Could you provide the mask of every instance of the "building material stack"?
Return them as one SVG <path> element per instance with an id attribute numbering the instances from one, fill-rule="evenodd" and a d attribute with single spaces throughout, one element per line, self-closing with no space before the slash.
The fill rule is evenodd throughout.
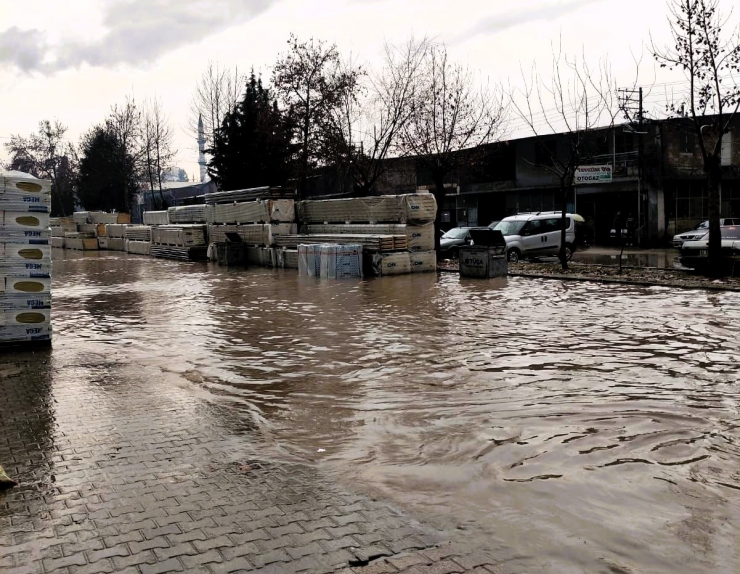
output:
<path id="1" fill-rule="evenodd" d="M 64 248 L 65 246 L 65 233 L 76 233 L 77 227 L 73 217 L 59 217 L 55 218 L 50 218 L 51 240 L 51 247 Z"/>
<path id="2" fill-rule="evenodd" d="M 205 260 L 207 256 L 207 230 L 205 225 L 189 224 L 151 227 L 151 241 L 150 254 L 156 257 L 188 261 L 189 260 Z"/>
<path id="3" fill-rule="evenodd" d="M 436 254 L 434 250 L 434 223 L 437 207 L 433 194 L 412 194 L 331 200 L 303 201 L 297 203 L 297 215 L 301 225 L 301 236 L 279 238 L 279 243 L 288 248 L 294 244 L 334 243 L 362 245 L 363 249 L 364 273 L 372 275 L 388 275 L 432 271 L 436 271 Z"/>
<path id="4" fill-rule="evenodd" d="M 210 242 L 213 244 L 226 241 L 226 233 L 236 233 L 245 245 L 245 255 L 247 263 L 255 265 L 273 267 L 297 264 L 297 252 L 294 245 L 291 254 L 277 253 L 282 250 L 279 246 L 280 237 L 297 234 L 297 227 L 295 223 L 295 203 L 293 199 L 258 199 L 253 201 L 216 203 L 212 205 L 211 222 L 208 228 Z M 223 192 L 224 194 L 243 193 L 239 192 Z M 258 188 L 269 192 L 270 188 Z"/>
<path id="5" fill-rule="evenodd" d="M 51 255 L 49 217 L 51 201 L 51 185 L 49 181 L 37 179 L 28 174 L 14 171 L 0 172 L 0 315 L 0 345 L 23 345 L 38 342 L 48 344 L 51 340 Z"/>
<path id="6" fill-rule="evenodd" d="M 98 238 L 99 243 L 101 248 L 113 251 L 125 251 L 125 232 L 128 225 L 126 224 L 113 223 L 106 225 L 106 231 L 105 240 L 101 243 L 101 237 Z"/>
<path id="7" fill-rule="evenodd" d="M 294 200 L 296 196 L 296 191 L 294 188 L 272 187 L 260 187 L 238 190 L 222 191 L 204 195 L 204 200 L 206 204 L 213 205 L 224 203 L 247 202 L 258 200 L 268 200 L 289 199 Z"/>
<path id="8" fill-rule="evenodd" d="M 141 255 L 149 255 L 151 247 L 151 227 L 144 225 L 130 225 L 124 230 L 125 248 L 126 252 Z"/>
<path id="9" fill-rule="evenodd" d="M 143 213 L 143 224 L 150 226 L 166 225 L 170 223 L 168 217 L 168 210 L 163 210 L 161 211 L 151 211 Z"/>
<path id="10" fill-rule="evenodd" d="M 211 205 L 190 205 L 188 206 L 178 206 L 168 208 L 168 223 L 173 224 L 208 223 L 211 219 Z"/>

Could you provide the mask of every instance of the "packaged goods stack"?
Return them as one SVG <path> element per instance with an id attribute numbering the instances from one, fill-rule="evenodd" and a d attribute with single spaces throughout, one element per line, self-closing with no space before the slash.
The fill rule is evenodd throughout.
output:
<path id="1" fill-rule="evenodd" d="M 301 235 L 278 238 L 278 244 L 289 249 L 292 245 L 321 243 L 362 245 L 363 250 L 364 273 L 371 275 L 389 275 L 432 271 L 436 271 L 436 254 L 434 250 L 434 223 L 437 207 L 434 196 L 428 193 L 331 200 L 303 201 L 297 203 L 297 216 L 301 224 Z"/>
<path id="2" fill-rule="evenodd" d="M 151 227 L 144 225 L 130 225 L 124 230 L 125 246 L 125 252 L 142 255 L 149 255 L 151 246 Z"/>
<path id="3" fill-rule="evenodd" d="M 204 200 L 207 205 L 214 205 L 223 203 L 248 202 L 259 200 L 295 199 L 296 195 L 296 188 L 274 187 L 259 187 L 246 189 L 223 191 L 204 195 Z"/>
<path id="4" fill-rule="evenodd" d="M 98 239 L 101 247 L 113 251 L 125 251 L 125 232 L 128 225 L 126 224 L 113 223 L 105 225 L 105 238 L 104 242 L 100 243 L 100 236 Z"/>
<path id="5" fill-rule="evenodd" d="M 208 235 L 212 246 L 210 251 L 215 252 L 215 244 L 227 241 L 226 233 L 233 233 L 238 235 L 246 246 L 245 256 L 248 264 L 272 267 L 297 267 L 297 253 L 295 244 L 289 254 L 279 246 L 279 238 L 297 233 L 297 227 L 295 223 L 295 203 L 293 199 L 258 199 L 253 201 L 223 202 L 211 205 L 210 223 L 208 227 Z M 225 194 L 242 194 L 242 190 L 238 192 L 223 192 L 226 197 L 232 197 Z M 271 188 L 258 188 L 267 191 Z"/>
<path id="6" fill-rule="evenodd" d="M 0 311 L 3 319 L 0 325 L 0 345 L 24 345 L 34 343 L 50 344 L 51 339 L 51 255 L 49 217 L 51 201 L 51 185 L 49 181 L 37 179 L 29 174 L 14 171 L 0 172 L 0 292 Z"/>
<path id="7" fill-rule="evenodd" d="M 168 213 L 167 209 L 162 211 L 151 211 L 143 213 L 143 224 L 145 225 L 152 226 L 165 225 L 169 224 Z"/>
<path id="8" fill-rule="evenodd" d="M 50 218 L 51 238 L 51 247 L 64 248 L 65 246 L 65 233 L 76 233 L 77 228 L 73 217 L 61 217 L 57 218 Z"/>
<path id="9" fill-rule="evenodd" d="M 168 223 L 173 224 L 202 223 L 208 223 L 211 218 L 211 205 L 190 205 L 188 206 L 181 206 L 171 207 L 167 209 L 168 217 Z"/>
<path id="10" fill-rule="evenodd" d="M 207 259 L 207 230 L 205 225 L 189 224 L 151 227 L 151 239 L 150 254 L 155 257 L 189 261 Z"/>

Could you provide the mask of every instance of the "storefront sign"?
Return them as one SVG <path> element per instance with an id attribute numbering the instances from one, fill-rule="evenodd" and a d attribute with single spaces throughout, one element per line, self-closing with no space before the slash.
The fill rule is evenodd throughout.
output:
<path id="1" fill-rule="evenodd" d="M 582 166 L 576 169 L 574 176 L 574 184 L 578 185 L 604 183 L 612 183 L 612 165 L 597 165 L 595 166 Z"/>

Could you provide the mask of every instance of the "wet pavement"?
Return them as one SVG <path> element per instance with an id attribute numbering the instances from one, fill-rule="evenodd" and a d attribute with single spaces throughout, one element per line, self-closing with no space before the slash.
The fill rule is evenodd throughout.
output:
<path id="1" fill-rule="evenodd" d="M 0 498 L 0 568 L 36 571 L 154 571 L 169 568 L 215 572 L 226 563 L 281 572 L 334 570 L 452 572 L 494 567 L 499 572 L 736 572 L 740 570 L 740 393 L 738 377 L 740 298 L 737 294 L 559 282 L 514 278 L 482 282 L 432 274 L 349 282 L 324 282 L 285 271 L 258 269 L 239 271 L 118 254 L 58 252 L 54 261 L 54 348 L 51 352 L 0 357 L 0 461 L 23 485 Z"/>
<path id="2" fill-rule="evenodd" d="M 619 265 L 620 253 L 623 266 L 642 267 L 668 268 L 685 269 L 680 263 L 680 252 L 675 248 L 655 249 L 625 248 L 623 253 L 620 248 L 606 247 L 592 247 L 583 251 L 576 251 L 573 256 L 573 262 L 580 263 L 602 265 Z"/>

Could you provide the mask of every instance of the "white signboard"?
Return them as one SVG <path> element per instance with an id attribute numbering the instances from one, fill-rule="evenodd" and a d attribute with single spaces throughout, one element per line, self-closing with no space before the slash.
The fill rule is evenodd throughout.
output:
<path id="1" fill-rule="evenodd" d="M 574 184 L 578 185 L 604 183 L 612 183 L 612 165 L 606 165 L 582 166 L 577 168 L 574 174 Z"/>

